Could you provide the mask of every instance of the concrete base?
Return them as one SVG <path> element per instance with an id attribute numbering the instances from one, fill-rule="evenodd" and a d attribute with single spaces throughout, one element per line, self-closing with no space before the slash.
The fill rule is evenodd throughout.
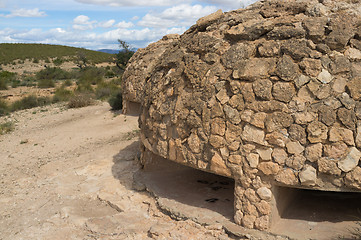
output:
<path id="1" fill-rule="evenodd" d="M 139 171 L 135 174 L 134 179 L 138 186 L 141 185 L 156 197 L 158 205 L 165 213 L 175 219 L 181 220 L 190 219 L 203 225 L 209 225 L 220 224 L 229 232 L 240 237 L 248 235 L 257 236 L 261 239 L 276 239 L 275 235 L 285 235 L 293 239 L 333 239 L 339 237 L 343 239 L 358 239 L 353 237 L 361 232 L 361 228 L 358 223 L 361 219 L 361 208 L 359 204 L 361 200 L 361 193 L 332 193 L 328 192 L 279 187 L 274 187 L 273 191 L 276 197 L 276 206 L 273 210 L 272 224 L 269 233 L 251 229 L 247 229 L 235 224 L 233 220 L 234 209 L 233 205 L 234 197 L 234 180 L 181 165 L 152 154 L 147 159 L 144 169 Z"/>

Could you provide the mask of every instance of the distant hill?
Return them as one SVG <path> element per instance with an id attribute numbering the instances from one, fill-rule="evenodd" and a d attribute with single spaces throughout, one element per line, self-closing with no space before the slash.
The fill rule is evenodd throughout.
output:
<path id="1" fill-rule="evenodd" d="M 116 54 L 119 53 L 119 50 L 109 49 L 100 49 L 96 51 L 112 54 Z"/>
<path id="2" fill-rule="evenodd" d="M 13 44 L 7 43 L 0 43 L 0 64 L 10 63 L 18 59 L 22 60 L 29 59 L 45 60 L 49 58 L 56 58 L 68 57 L 71 59 L 76 59 L 79 53 L 85 55 L 88 60 L 93 63 L 99 63 L 103 62 L 112 61 L 114 55 L 108 53 L 90 50 L 85 49 L 59 45 L 37 44 L 27 44 L 17 43 Z"/>

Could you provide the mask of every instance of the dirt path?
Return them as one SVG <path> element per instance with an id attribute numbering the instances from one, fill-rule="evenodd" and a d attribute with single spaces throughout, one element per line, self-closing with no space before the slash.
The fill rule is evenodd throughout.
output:
<path id="1" fill-rule="evenodd" d="M 107 102 L 80 109 L 66 109 L 62 104 L 18 112 L 9 117 L 17 122 L 15 131 L 9 134 L 0 136 L 0 239 L 142 239 L 229 239 L 219 225 L 205 227 L 190 221 L 174 221 L 159 211 L 153 198 L 146 193 L 132 190 L 132 176 L 139 167 L 134 159 L 138 153 L 137 125 L 137 117 L 115 115 L 110 111 Z"/>

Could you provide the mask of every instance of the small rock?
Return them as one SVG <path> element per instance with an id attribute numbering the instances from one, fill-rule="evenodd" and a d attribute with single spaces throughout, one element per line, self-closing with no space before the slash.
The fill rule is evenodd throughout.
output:
<path id="1" fill-rule="evenodd" d="M 312 143 L 322 142 L 327 139 L 327 134 L 328 130 L 327 126 L 320 122 L 316 121 L 315 121 L 311 123 L 310 123 L 307 128 L 308 136 L 308 140 Z"/>
<path id="2" fill-rule="evenodd" d="M 284 149 L 281 148 L 277 148 L 273 150 L 272 157 L 274 161 L 281 165 L 283 165 L 288 157 L 288 155 Z"/>
<path id="3" fill-rule="evenodd" d="M 346 157 L 346 158 L 338 162 L 338 166 L 342 171 L 347 172 L 348 172 L 354 169 L 358 164 L 359 160 L 361 157 L 361 152 L 356 148 L 351 146 L 350 151 Z"/>
<path id="4" fill-rule="evenodd" d="M 283 184 L 290 186 L 294 186 L 299 184 L 298 180 L 293 170 L 289 168 L 287 168 L 280 171 L 275 178 L 276 181 Z"/>
<path id="5" fill-rule="evenodd" d="M 271 162 L 262 162 L 258 165 L 258 169 L 264 173 L 266 175 L 275 175 L 280 171 L 280 167 L 277 163 Z"/>
<path id="6" fill-rule="evenodd" d="M 333 77 L 327 70 L 323 69 L 322 70 L 320 74 L 319 72 L 319 76 L 318 74 L 317 78 L 320 82 L 325 84 L 325 83 L 327 84 L 331 82 L 333 78 Z"/>
<path id="7" fill-rule="evenodd" d="M 288 153 L 297 155 L 301 154 L 304 150 L 304 147 L 297 141 L 293 142 L 291 141 L 287 143 L 286 146 Z"/>
<path id="8" fill-rule="evenodd" d="M 313 144 L 306 147 L 305 154 L 307 160 L 311 162 L 315 162 L 322 157 L 322 151 L 323 147 L 321 143 L 316 143 L 318 144 Z"/>
<path id="9" fill-rule="evenodd" d="M 261 145 L 266 145 L 266 143 L 264 140 L 265 135 L 264 131 L 253 126 L 248 124 L 246 124 L 243 130 L 242 135 L 242 139 L 246 141 L 257 143 Z"/>
<path id="10" fill-rule="evenodd" d="M 332 127 L 329 132 L 329 141 L 334 142 L 343 141 L 347 144 L 353 146 L 355 145 L 353 133 L 354 132 L 350 130 L 345 128 L 339 127 Z"/>
<path id="11" fill-rule="evenodd" d="M 258 149 L 256 150 L 258 154 L 263 161 L 270 161 L 272 158 L 271 159 L 272 153 L 273 150 L 270 148 L 266 149 Z"/>
<path id="12" fill-rule="evenodd" d="M 299 177 L 301 184 L 301 185 L 312 186 L 314 186 L 316 183 L 317 177 L 317 173 L 316 169 L 309 165 L 308 165 L 299 173 Z"/>
<path id="13" fill-rule="evenodd" d="M 272 192 L 269 188 L 265 187 L 262 187 L 258 189 L 257 192 L 258 196 L 262 199 L 267 201 L 271 200 L 272 196 Z"/>
<path id="14" fill-rule="evenodd" d="M 249 153 L 246 157 L 247 160 L 250 166 L 250 167 L 254 168 L 258 168 L 257 167 L 259 163 L 259 155 L 255 153 Z"/>

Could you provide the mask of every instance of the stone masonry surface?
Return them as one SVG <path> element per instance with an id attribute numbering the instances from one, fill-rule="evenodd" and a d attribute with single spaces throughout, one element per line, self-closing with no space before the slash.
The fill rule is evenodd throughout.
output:
<path id="1" fill-rule="evenodd" d="M 181 36 L 166 37 L 160 42 L 138 51 L 132 59 L 124 76 L 124 96 L 126 100 L 142 103 L 139 121 L 144 153 L 150 151 L 164 158 L 199 169 L 235 179 L 235 222 L 248 228 L 269 229 L 275 198 L 274 186 L 279 186 L 334 191 L 361 191 L 361 54 L 361 1 L 266 0 L 258 2 L 246 8 L 224 13 L 220 10 L 201 19 Z"/>

